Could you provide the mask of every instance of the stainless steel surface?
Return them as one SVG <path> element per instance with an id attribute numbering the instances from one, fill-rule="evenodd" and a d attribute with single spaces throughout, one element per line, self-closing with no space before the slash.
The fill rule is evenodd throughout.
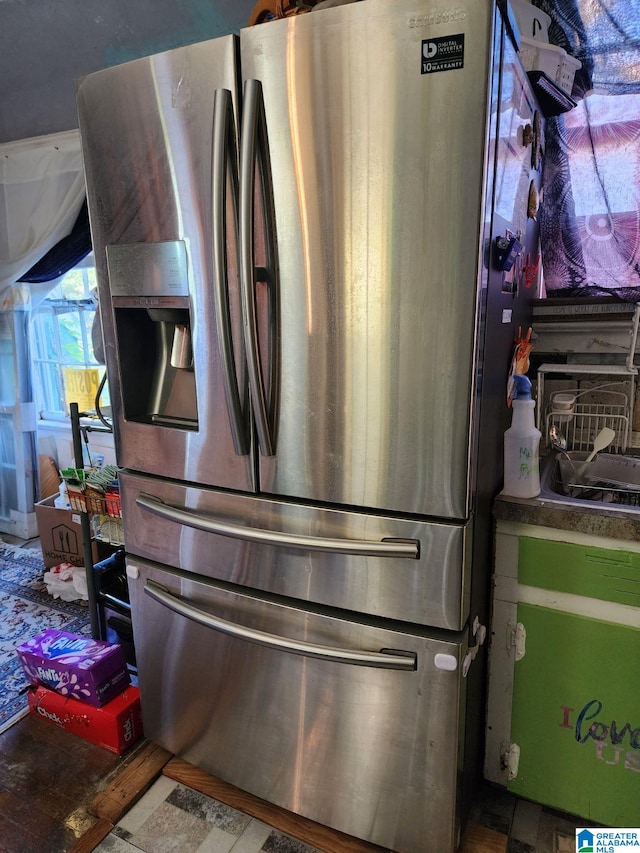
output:
<path id="1" fill-rule="evenodd" d="M 249 628 L 243 625 L 227 621 L 194 606 L 185 598 L 170 594 L 166 589 L 149 579 L 144 587 L 144 593 L 168 609 L 196 623 L 244 641 L 274 649 L 315 659 L 334 661 L 343 664 L 409 671 L 416 670 L 416 655 L 411 653 L 396 655 L 382 651 L 378 653 L 367 651 L 333 647 L 299 640 L 293 641 L 285 637 Z"/>
<path id="2" fill-rule="evenodd" d="M 447 639 L 418 632 L 386 629 L 235 594 L 189 576 L 162 571 L 130 556 L 127 571 L 138 570 L 139 578 L 129 580 L 135 624 L 145 633 L 138 656 L 146 736 L 202 768 L 257 796 L 319 822 L 401 853 L 448 852 L 457 848 L 456 791 L 461 770 L 458 737 L 462 726 L 465 685 L 460 666 L 466 650 L 461 635 L 449 634 Z M 150 582 L 164 586 L 172 596 L 185 596 L 199 608 L 257 631 L 280 634 L 311 644 L 412 653 L 416 658 L 416 670 L 408 672 L 355 666 L 292 655 L 250 643 L 212 631 L 162 607 L 142 591 Z M 434 660 L 437 654 L 451 655 L 458 669 L 449 672 L 436 668 Z"/>
<path id="3" fill-rule="evenodd" d="M 232 95 L 228 90 L 216 90 L 214 97 L 214 107 L 212 137 L 212 244 L 214 266 L 215 314 L 223 381 L 233 443 L 236 454 L 247 455 L 251 448 L 250 435 L 251 431 L 245 371 L 240 379 L 234 355 L 229 296 L 227 284 L 232 267 L 227 262 L 228 239 L 235 251 L 232 260 L 237 269 L 237 229 L 236 202 L 238 194 L 237 150 Z M 232 212 L 231 223 L 227 222 L 230 207 Z"/>
<path id="4" fill-rule="evenodd" d="M 352 555 L 363 556 L 378 556 L 417 559 L 419 555 L 419 542 L 405 542 L 387 539 L 378 542 L 300 535 L 251 527 L 245 524 L 239 525 L 192 512 L 183 507 L 176 507 L 165 503 L 153 495 L 140 494 L 135 500 L 138 506 L 165 519 L 202 531 L 258 543 Z"/>
<path id="5" fill-rule="evenodd" d="M 181 569 L 247 587 L 358 612 L 457 631 L 462 628 L 469 613 L 470 553 L 471 526 L 372 515 L 227 493 L 125 472 L 120 475 L 122 510 L 128 553 Z M 367 543 L 364 550 L 371 551 L 378 542 L 380 557 L 311 549 L 308 544 L 324 546 L 327 539 L 343 549 L 348 540 Z M 140 505 L 140 495 L 154 495 L 153 512 Z M 233 536 L 205 531 L 214 518 L 216 530 L 230 528 Z M 184 508 L 173 521 L 174 512 L 156 504 L 158 499 L 168 506 Z M 249 541 L 251 537 L 263 540 L 267 532 L 277 544 Z M 405 556 L 414 552 L 416 541 L 420 545 L 417 559 Z M 389 550 L 404 556 L 383 556 Z M 235 537 L 240 533 L 247 541 Z"/>
<path id="6" fill-rule="evenodd" d="M 273 456 L 275 451 L 275 437 L 268 405 L 266 381 L 260 357 L 259 334 L 255 289 L 257 281 L 255 256 L 254 252 L 255 226 L 254 208 L 256 196 L 255 186 L 260 133 L 264 141 L 265 127 L 264 109 L 261 86 L 256 80 L 249 80 L 245 84 L 240 159 L 240 217 L 239 224 L 241 259 L 240 267 L 245 340 L 251 396 L 260 451 L 264 456 Z M 273 270 L 267 270 L 269 286 L 274 290 L 278 283 Z M 272 327 L 269 332 L 270 340 L 275 340 L 275 333 Z M 259 212 L 266 213 L 266 208 L 263 203 Z M 265 227 L 267 239 L 273 239 Z M 273 190 L 269 184 L 269 196 Z M 265 167 L 265 157 L 263 157 L 263 170 Z"/>
<path id="7" fill-rule="evenodd" d="M 109 245 L 105 247 L 111 297 L 139 296 L 156 297 L 189 297 L 189 285 L 186 246 L 183 240 L 173 240 L 159 243 L 138 243 L 131 245 Z"/>
<path id="8" fill-rule="evenodd" d="M 191 337 L 189 325 L 177 324 L 174 329 L 170 360 L 170 366 L 186 370 L 193 368 L 193 353 L 191 343 Z"/>
<path id="9" fill-rule="evenodd" d="M 87 76 L 77 83 L 77 99 L 108 371 L 119 465 L 192 481 L 252 491 L 256 486 L 252 457 L 236 455 L 227 409 L 217 332 L 212 243 L 212 119 L 214 90 L 227 89 L 238 112 L 238 75 L 235 62 L 237 39 L 230 36 L 127 63 Z M 139 400 L 148 397 L 152 381 L 151 352 L 161 353 L 155 337 L 159 330 L 145 323 L 145 310 L 113 306 L 105 247 L 183 242 L 186 251 L 189 309 L 194 366 L 191 388 L 186 389 L 186 370 L 181 381 L 185 392 L 175 397 L 168 417 L 146 417 Z M 234 356 L 239 373 L 238 386 L 242 388 L 243 353 L 242 326 L 235 254 L 231 244 L 228 249 L 228 288 Z M 123 336 L 129 341 L 126 354 L 116 351 L 115 311 L 123 322 Z M 153 309 L 156 296 L 147 294 L 142 279 L 133 279 L 132 286 L 149 307 Z M 184 396 L 192 396 L 197 410 L 184 417 Z M 229 199 L 228 221 L 235 221 L 233 201 Z M 134 415 L 124 415 L 123 393 Z"/>
<path id="10" fill-rule="evenodd" d="M 490 3 L 465 3 L 463 14 L 440 18 L 431 2 L 368 0 L 241 31 L 242 78 L 260 81 L 263 92 L 273 182 L 279 267 L 281 350 L 280 396 L 276 455 L 261 460 L 261 486 L 264 491 L 307 499 L 453 518 L 468 518 L 471 499 L 469 483 L 472 445 L 479 293 L 478 266 L 487 142 L 487 112 L 493 9 Z M 422 75 L 423 41 L 457 34 L 465 34 L 464 68 Z"/>

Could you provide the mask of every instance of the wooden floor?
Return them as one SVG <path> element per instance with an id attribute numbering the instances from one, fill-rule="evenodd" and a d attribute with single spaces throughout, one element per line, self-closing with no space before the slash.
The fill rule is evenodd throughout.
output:
<path id="1" fill-rule="evenodd" d="M 0 736 L 0 850 L 4 853 L 39 851 L 66 851 L 83 832 L 92 825 L 94 819 L 84 808 L 88 792 L 93 790 L 112 773 L 119 770 L 120 760 L 111 753 L 93 746 L 28 715 Z"/>
<path id="2" fill-rule="evenodd" d="M 88 808 L 96 793 L 135 761 L 144 744 L 134 747 L 122 758 L 30 715 L 0 735 L 0 853 L 67 853 L 96 824 L 96 816 Z"/>
<path id="3" fill-rule="evenodd" d="M 327 853 L 379 853 L 380 848 L 333 831 L 271 805 L 210 776 L 146 741 L 142 741 L 121 757 L 67 733 L 44 721 L 28 716 L 0 736 L 0 853 L 90 853 L 94 848 L 162 773 L 190 787 L 255 817 Z M 472 825 L 467 828 L 459 853 L 506 853 L 508 837 L 488 828 Z"/>

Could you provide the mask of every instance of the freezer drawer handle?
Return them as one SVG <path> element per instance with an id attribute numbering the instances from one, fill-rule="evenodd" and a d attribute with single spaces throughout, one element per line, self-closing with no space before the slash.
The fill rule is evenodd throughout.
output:
<path id="1" fill-rule="evenodd" d="M 151 598 L 176 613 L 197 623 L 236 638 L 267 647 L 299 655 L 341 663 L 362 666 L 398 670 L 413 671 L 417 670 L 417 657 L 415 653 L 400 651 L 388 651 L 373 652 L 353 650 L 319 645 L 305 641 L 296 641 L 280 636 L 238 625 L 207 613 L 195 607 L 182 598 L 169 593 L 166 589 L 148 579 L 143 590 Z"/>
<path id="2" fill-rule="evenodd" d="M 136 499 L 136 504 L 141 508 L 168 520 L 207 532 L 264 544 L 301 548 L 311 550 L 362 556 L 374 556 L 419 559 L 419 542 L 415 540 L 387 539 L 380 541 L 355 540 L 327 538 L 300 535 L 243 526 L 188 511 L 184 508 L 168 505 L 155 496 L 140 493 Z"/>

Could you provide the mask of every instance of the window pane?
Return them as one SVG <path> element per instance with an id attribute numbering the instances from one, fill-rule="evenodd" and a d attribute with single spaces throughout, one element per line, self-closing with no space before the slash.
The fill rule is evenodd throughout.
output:
<path id="1" fill-rule="evenodd" d="M 65 400 L 64 367 L 93 368 L 97 365 L 91 342 L 91 331 L 96 311 L 96 304 L 91 292 L 96 286 L 95 268 L 77 268 L 67 273 L 39 307 L 32 314 L 30 331 L 34 388 L 37 407 L 41 414 L 62 416 L 68 412 Z M 101 406 L 109 406 L 108 389 L 104 388 L 101 399 Z M 99 376 L 104 375 L 104 366 L 99 366 Z"/>
<path id="2" fill-rule="evenodd" d="M 9 415 L 0 414 L 0 516 L 4 519 L 9 518 L 11 509 L 17 507 L 17 492 L 13 418 Z"/>

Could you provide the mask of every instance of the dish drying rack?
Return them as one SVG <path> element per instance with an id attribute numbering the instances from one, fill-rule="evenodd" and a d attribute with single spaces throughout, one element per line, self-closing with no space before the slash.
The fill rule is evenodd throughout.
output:
<path id="1" fill-rule="evenodd" d="M 583 465 L 588 456 L 587 452 L 570 451 L 558 454 L 554 486 L 560 492 L 573 498 L 632 507 L 640 507 L 640 458 L 623 456 L 602 452 L 583 470 Z"/>
<path id="2" fill-rule="evenodd" d="M 634 364 L 634 360 L 640 316 L 640 305 L 637 305 L 634 314 L 629 346 L 624 365 L 598 364 L 542 364 L 537 371 L 538 390 L 537 425 L 543 435 L 547 447 L 558 446 L 567 451 L 586 451 L 591 450 L 594 437 L 606 426 L 614 431 L 615 436 L 610 447 L 611 452 L 624 453 L 630 445 L 638 369 Z M 567 385 L 560 390 L 548 392 L 545 383 L 554 375 L 569 381 Z"/>

